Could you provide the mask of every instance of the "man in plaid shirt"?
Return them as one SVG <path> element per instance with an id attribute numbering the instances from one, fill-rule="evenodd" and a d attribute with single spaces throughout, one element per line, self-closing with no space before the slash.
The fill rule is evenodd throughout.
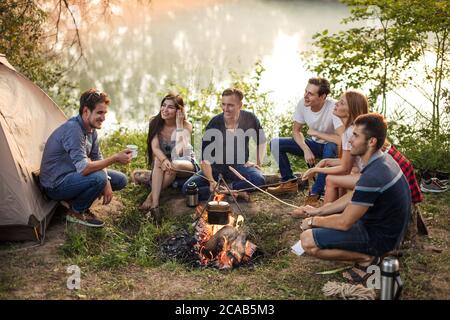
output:
<path id="1" fill-rule="evenodd" d="M 412 164 L 409 159 L 408 159 L 399 151 L 391 144 L 388 153 L 397 162 L 408 181 L 410 187 L 412 203 L 415 205 L 423 201 L 423 196 L 421 192 L 415 175 L 414 168 Z M 390 146 L 387 144 L 386 149 Z"/>
<path id="2" fill-rule="evenodd" d="M 415 245 L 418 226 L 418 219 L 420 224 L 420 231 L 424 234 L 428 234 L 426 227 L 421 217 L 419 209 L 417 205 L 418 204 L 423 201 L 423 195 L 420 189 L 415 175 L 414 168 L 411 162 L 399 151 L 392 145 L 385 143 L 384 148 L 388 150 L 388 154 L 397 162 L 406 178 L 408 182 L 410 188 L 411 194 L 411 213 L 409 225 L 404 239 L 409 241 Z"/>

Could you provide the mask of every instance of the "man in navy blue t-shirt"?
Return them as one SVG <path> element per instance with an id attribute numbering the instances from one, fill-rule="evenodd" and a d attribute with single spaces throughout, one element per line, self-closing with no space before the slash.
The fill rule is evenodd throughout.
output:
<path id="1" fill-rule="evenodd" d="M 326 216 L 316 216 L 304 219 L 302 226 L 303 232 L 300 237 L 302 245 L 307 253 L 322 259 L 332 260 L 353 261 L 357 262 L 357 266 L 364 268 L 379 261 L 379 257 L 392 250 L 400 243 L 404 234 L 409 217 L 411 200 L 409 185 L 399 166 L 391 157 L 380 150 L 385 140 L 387 132 L 387 125 L 382 115 L 374 113 L 358 116 L 355 122 L 355 127 L 350 142 L 352 146 L 351 152 L 352 156 L 360 156 L 364 164 L 361 176 L 357 183 L 350 202 L 345 207 L 343 213 Z M 346 200 L 341 198 L 329 205 L 337 208 Z"/>

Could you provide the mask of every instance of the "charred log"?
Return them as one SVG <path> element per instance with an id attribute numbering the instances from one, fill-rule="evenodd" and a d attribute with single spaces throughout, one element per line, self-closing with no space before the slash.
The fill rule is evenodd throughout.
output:
<path id="1" fill-rule="evenodd" d="M 182 231 L 180 234 L 166 238 L 161 241 L 159 245 L 160 251 L 160 256 L 164 259 L 176 259 L 186 263 L 193 264 L 198 263 L 198 254 L 194 247 L 197 242 L 197 239 L 186 231 Z"/>

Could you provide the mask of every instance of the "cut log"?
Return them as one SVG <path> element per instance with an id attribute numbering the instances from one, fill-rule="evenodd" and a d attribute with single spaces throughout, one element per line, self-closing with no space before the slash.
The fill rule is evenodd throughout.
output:
<path id="1" fill-rule="evenodd" d="M 418 205 L 414 204 L 411 207 L 411 213 L 410 218 L 404 239 L 401 246 L 403 248 L 416 247 L 417 243 L 417 234 L 424 235 L 428 235 L 428 230 L 426 226 L 423 218 L 420 212 Z"/>
<path id="2" fill-rule="evenodd" d="M 424 235 L 428 235 L 429 233 L 428 229 L 425 223 L 420 211 L 418 207 L 416 205 L 416 209 L 417 217 L 416 215 L 417 223 L 417 230 L 419 234 Z"/>
<path id="3" fill-rule="evenodd" d="M 222 250 L 225 242 L 232 243 L 242 234 L 245 238 L 245 234 L 237 229 L 231 226 L 226 226 L 222 228 L 214 235 L 208 240 L 203 248 L 204 253 L 210 254 L 214 257 Z"/>

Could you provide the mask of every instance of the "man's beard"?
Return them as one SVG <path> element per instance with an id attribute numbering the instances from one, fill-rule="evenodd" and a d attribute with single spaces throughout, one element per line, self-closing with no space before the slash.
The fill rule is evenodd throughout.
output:
<path id="1" fill-rule="evenodd" d="M 95 119 L 94 121 L 90 121 L 90 124 L 91 128 L 100 129 L 101 127 L 101 123 L 102 125 L 101 121 L 99 125 L 97 125 L 97 121 Z"/>
<path id="2" fill-rule="evenodd" d="M 364 155 L 368 150 L 368 141 L 367 143 L 359 148 L 360 149 L 354 148 L 352 146 L 351 152 L 350 152 L 352 156 L 360 156 L 360 157 Z"/>

